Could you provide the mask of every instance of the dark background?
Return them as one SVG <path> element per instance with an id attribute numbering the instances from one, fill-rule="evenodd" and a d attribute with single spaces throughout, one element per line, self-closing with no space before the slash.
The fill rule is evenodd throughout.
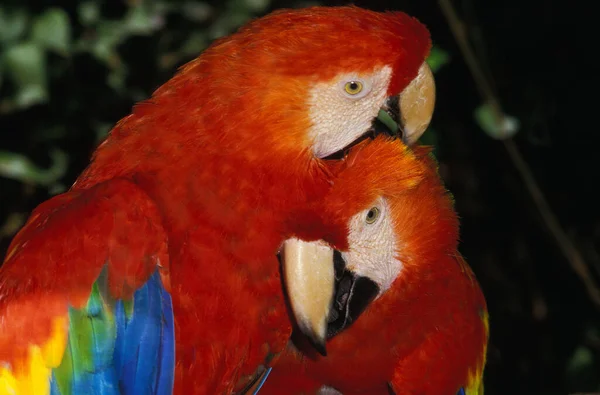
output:
<path id="1" fill-rule="evenodd" d="M 230 32 L 250 18 L 280 7 L 299 7 L 310 3 L 287 0 L 171 1 L 38 1 L 2 1 L 0 14 L 0 255 L 4 254 L 11 238 L 37 204 L 69 187 L 88 162 L 92 150 L 115 122 L 129 113 L 133 102 L 146 98 L 181 65 L 198 54 L 213 39 Z M 489 303 L 491 335 L 485 379 L 487 394 L 559 394 L 600 391 L 600 313 L 546 223 L 506 148 L 506 143 L 490 137 L 477 123 L 473 113 L 483 102 L 437 1 L 356 1 L 363 8 L 403 10 L 419 19 L 431 29 L 438 64 L 444 63 L 436 72 L 438 99 L 432 126 L 423 139 L 435 145 L 443 177 L 455 197 L 461 220 L 461 249 L 477 275 Z M 582 104 L 592 90 L 587 75 L 594 72 L 582 67 L 578 12 L 570 2 L 507 0 L 466 0 L 453 3 L 462 20 L 472 47 L 505 112 L 519 120 L 520 128 L 512 141 L 525 160 L 559 224 L 561 233 L 583 258 L 589 282 L 600 282 L 600 219 L 598 215 L 596 149 Z M 326 5 L 349 4 L 341 1 L 322 1 Z"/>

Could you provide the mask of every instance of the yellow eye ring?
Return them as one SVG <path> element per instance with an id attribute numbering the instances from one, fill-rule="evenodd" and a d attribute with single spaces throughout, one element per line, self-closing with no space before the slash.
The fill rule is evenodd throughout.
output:
<path id="1" fill-rule="evenodd" d="M 345 92 L 350 95 L 356 95 L 360 93 L 363 89 L 363 83 L 359 81 L 349 81 L 345 83 L 344 88 Z"/>
<path id="2" fill-rule="evenodd" d="M 372 224 L 376 222 L 380 215 L 380 210 L 376 207 L 372 207 L 367 213 L 365 218 L 365 222 L 368 224 Z"/>

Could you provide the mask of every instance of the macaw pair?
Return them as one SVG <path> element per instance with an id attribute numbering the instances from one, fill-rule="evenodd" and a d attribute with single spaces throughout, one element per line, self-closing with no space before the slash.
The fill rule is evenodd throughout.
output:
<path id="1" fill-rule="evenodd" d="M 378 13 L 354 7 L 315 7 L 298 10 L 282 10 L 255 21 L 214 44 L 121 120 L 97 149 L 90 164 L 69 191 L 39 205 L 10 245 L 0 272 L 0 394 L 175 394 L 240 394 L 261 382 L 268 366 L 275 367 L 264 391 L 293 392 L 276 384 L 296 362 L 305 376 L 298 385 L 358 389 L 389 382 L 398 394 L 415 387 L 415 394 L 437 380 L 437 389 L 460 388 L 480 379 L 485 347 L 486 317 L 483 299 L 477 295 L 474 279 L 455 251 L 456 229 L 455 217 L 429 160 L 421 149 L 409 149 L 429 123 L 433 109 L 433 79 L 425 63 L 431 42 L 426 27 L 403 13 Z M 351 366 L 361 369 L 381 349 L 380 370 L 369 364 L 374 375 L 361 383 L 340 383 L 345 373 L 328 365 L 371 337 L 383 342 Z M 328 337 L 329 356 L 309 362 L 288 345 L 294 320 L 290 320 L 284 288 L 300 328 L 322 352 Z M 387 112 L 401 130 L 403 142 L 373 135 L 395 133 L 378 116 Z M 390 325 L 385 335 L 376 326 L 384 322 Z M 283 261 L 283 288 L 277 252 Z M 474 309 L 480 316 L 476 323 L 470 315 Z M 398 178 L 398 166 L 408 166 Z M 374 226 L 363 230 L 361 221 Z"/>

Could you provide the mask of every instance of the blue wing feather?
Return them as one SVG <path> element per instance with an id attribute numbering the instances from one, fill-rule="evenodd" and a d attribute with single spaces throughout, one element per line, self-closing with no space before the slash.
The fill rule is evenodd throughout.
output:
<path id="1" fill-rule="evenodd" d="M 68 349 L 60 366 L 53 371 L 51 386 L 51 395 L 88 394 L 114 395 L 119 394 L 171 394 L 173 387 L 175 348 L 173 313 L 171 297 L 164 288 L 157 269 L 147 282 L 135 292 L 131 307 L 121 300 L 110 301 L 107 293 L 98 291 L 103 285 L 104 276 L 100 276 L 93 288 L 87 306 L 81 310 L 71 309 Z"/>
<path id="2" fill-rule="evenodd" d="M 124 357 L 124 362 L 122 370 L 120 372 L 120 380 L 121 388 L 123 393 L 150 393 L 149 388 L 138 388 L 142 385 L 144 376 L 152 373 L 142 370 L 144 369 L 137 364 L 142 363 L 143 359 L 141 354 L 142 350 L 142 343 L 151 343 L 152 331 L 153 321 L 152 316 L 149 312 L 151 308 L 151 302 L 149 296 L 148 284 L 146 284 L 136 292 L 134 296 L 134 313 L 129 323 L 125 332 L 124 349 L 123 353 Z M 151 352 L 156 348 L 150 344 Z"/>
<path id="3" fill-rule="evenodd" d="M 162 287 L 157 273 L 155 273 L 143 287 L 136 292 L 134 299 L 134 313 L 125 332 L 125 354 L 128 359 L 123 368 L 121 376 L 122 389 L 124 393 L 154 393 L 157 389 L 156 385 L 161 368 L 160 364 L 162 330 L 165 322 L 163 308 Z M 167 311 L 172 315 L 172 310 Z"/>
<path id="4" fill-rule="evenodd" d="M 253 395 L 257 395 L 262 387 L 266 381 L 273 368 L 271 367 L 269 367 L 265 373 L 264 372 L 263 377 L 261 377 L 260 381 L 257 386 L 254 392 L 253 391 Z"/>
<path id="5" fill-rule="evenodd" d="M 160 287 L 162 306 L 162 332 L 160 350 L 160 357 L 159 374 L 157 375 L 156 394 L 166 394 L 171 393 L 174 383 L 174 370 L 175 350 L 175 340 L 173 310 L 171 297 L 164 287 Z"/>
<path id="6" fill-rule="evenodd" d="M 127 319 L 123 303 L 120 301 L 115 304 L 115 318 L 116 334 L 115 347 L 113 355 L 113 361 L 116 372 L 121 372 L 123 368 L 124 361 L 126 357 L 124 353 L 125 351 L 125 332 L 127 328 Z"/>

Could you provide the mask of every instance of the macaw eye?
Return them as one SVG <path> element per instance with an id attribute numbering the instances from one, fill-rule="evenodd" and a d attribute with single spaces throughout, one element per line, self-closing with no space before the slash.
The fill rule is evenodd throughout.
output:
<path id="1" fill-rule="evenodd" d="M 365 219 L 366 223 L 368 224 L 372 224 L 376 222 L 380 215 L 380 210 L 376 207 L 372 207 L 367 213 Z"/>
<path id="2" fill-rule="evenodd" d="M 349 81 L 345 83 L 344 88 L 345 92 L 350 95 L 356 95 L 360 93 L 363 89 L 363 83 L 359 81 Z"/>
<path id="3" fill-rule="evenodd" d="M 370 92 L 372 87 L 369 79 L 358 78 L 353 76 L 347 76 L 339 82 L 339 88 L 344 97 L 354 100 L 360 99 L 366 96 Z"/>

